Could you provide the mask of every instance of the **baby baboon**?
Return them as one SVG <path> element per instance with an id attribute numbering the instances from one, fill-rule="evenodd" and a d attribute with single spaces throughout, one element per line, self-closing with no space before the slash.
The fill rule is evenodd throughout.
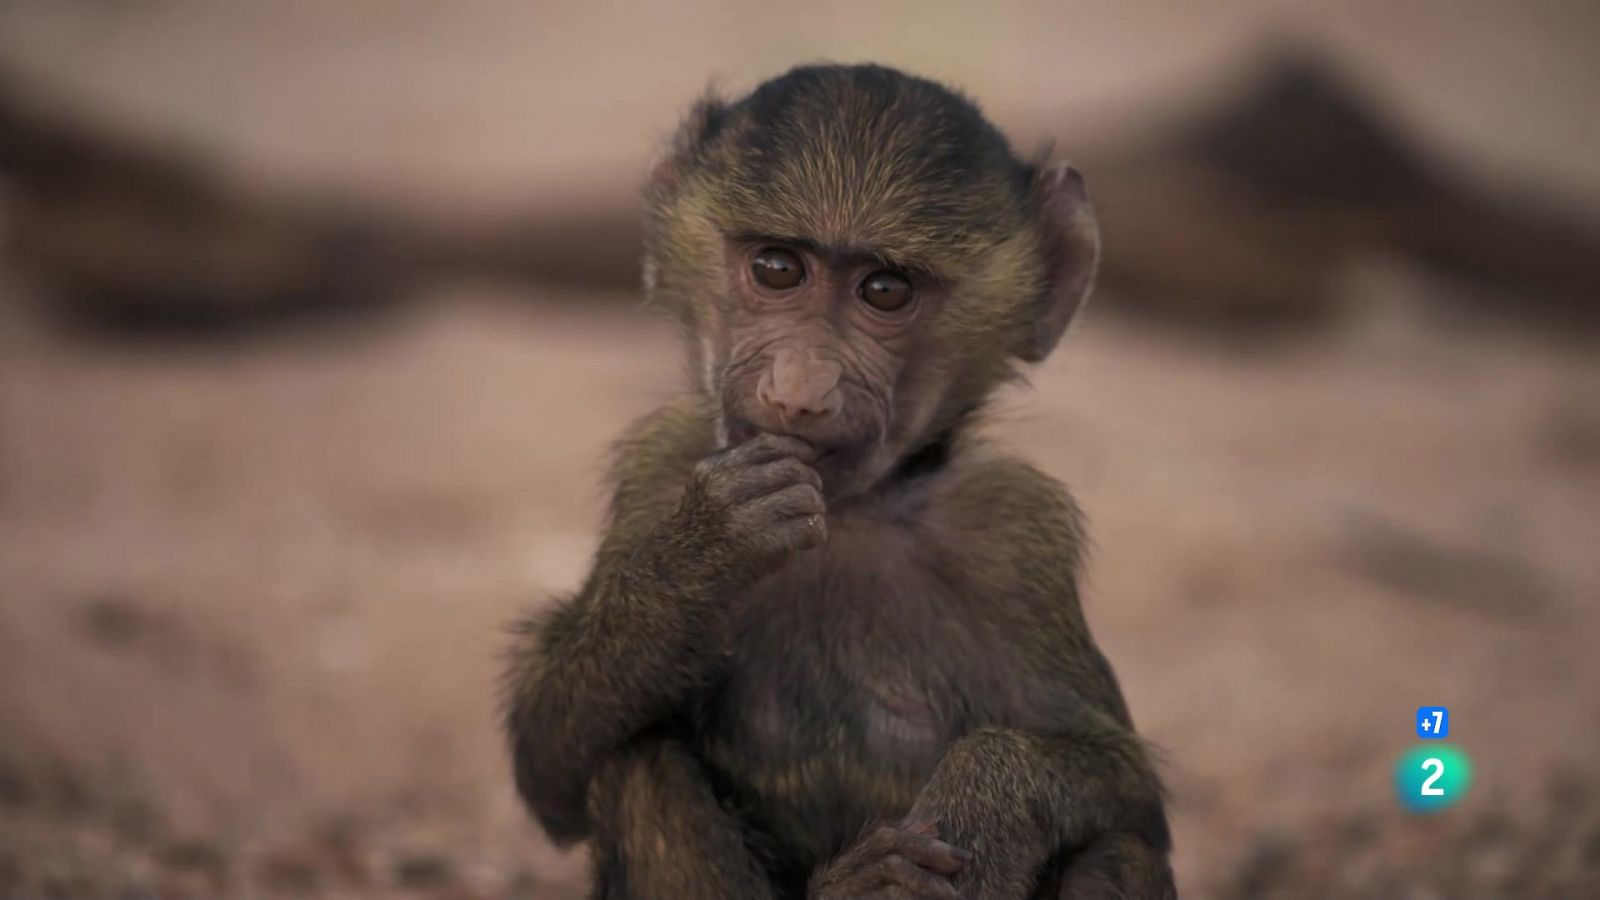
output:
<path id="1" fill-rule="evenodd" d="M 871 65 L 797 68 L 732 104 L 709 98 L 695 108 L 649 183 L 648 294 L 684 323 L 698 392 L 641 420 L 618 445 L 609 526 L 583 589 L 523 625 L 508 680 L 507 726 L 520 793 L 553 840 L 593 842 L 597 897 L 686 898 L 1172 896 L 1162 788 L 1081 610 L 1075 581 L 1084 545 L 1080 514 L 1061 484 L 980 442 L 968 428 L 995 387 L 1050 353 L 1091 287 L 1098 256 L 1098 233 L 1081 176 L 1070 167 L 1022 161 L 972 103 L 938 84 Z"/>

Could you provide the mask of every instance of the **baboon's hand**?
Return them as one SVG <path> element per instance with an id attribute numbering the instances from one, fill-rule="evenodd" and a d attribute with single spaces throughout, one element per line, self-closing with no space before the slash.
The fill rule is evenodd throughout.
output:
<path id="1" fill-rule="evenodd" d="M 813 881 L 809 900 L 840 900 L 906 898 L 918 900 L 959 900 L 960 896 L 950 879 L 959 873 L 970 857 L 968 853 L 938 839 L 933 823 L 921 822 L 880 827 L 869 833 L 855 845 L 847 850 Z"/>
<path id="2" fill-rule="evenodd" d="M 731 556 L 734 570 L 751 575 L 763 574 L 795 551 L 815 546 L 826 540 L 825 507 L 821 492 L 822 481 L 808 463 L 816 457 L 816 450 L 805 442 L 792 437 L 764 434 L 745 443 L 709 456 L 695 465 L 680 511 L 684 527 L 703 528 L 720 536 Z"/>

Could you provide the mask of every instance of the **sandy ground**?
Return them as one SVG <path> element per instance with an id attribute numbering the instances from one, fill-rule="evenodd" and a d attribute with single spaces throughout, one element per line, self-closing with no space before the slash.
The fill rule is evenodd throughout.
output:
<path id="1" fill-rule="evenodd" d="M 518 810 L 493 719 L 503 625 L 581 578 L 599 519 L 599 450 L 630 418 L 669 397 L 679 381 L 678 347 L 669 329 L 614 296 L 552 296 L 514 305 L 487 288 L 448 287 L 382 327 L 215 346 L 84 343 L 8 310 L 0 328 L 0 896 L 579 897 L 585 862 L 548 847 Z M 1075 488 L 1095 526 L 1087 609 L 1145 734 L 1164 748 L 1178 842 L 1177 866 L 1185 896 L 1593 896 L 1600 887 L 1600 563 L 1600 360 L 1482 328 L 1433 323 L 1405 273 L 1378 273 L 1364 289 L 1382 309 L 1319 341 L 1261 346 L 1200 342 L 1092 315 L 1026 389 L 1006 396 L 990 427 Z M 1461 806 L 1429 819 L 1401 813 L 1389 786 L 1391 764 L 1412 742 L 1412 711 L 1425 703 L 1451 707 L 1456 740 L 1476 761 L 1476 782 Z"/>

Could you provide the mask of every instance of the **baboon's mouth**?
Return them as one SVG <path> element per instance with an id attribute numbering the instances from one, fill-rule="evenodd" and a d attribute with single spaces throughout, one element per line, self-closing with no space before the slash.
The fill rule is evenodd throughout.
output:
<path id="1" fill-rule="evenodd" d="M 723 429 L 726 434 L 726 442 L 728 447 L 736 447 L 754 438 L 760 432 L 754 426 L 745 420 L 726 416 L 723 421 Z"/>
<path id="2" fill-rule="evenodd" d="M 845 456 L 850 448 L 847 444 L 832 442 L 825 443 L 807 435 L 788 432 L 773 432 L 769 429 L 763 429 L 742 418 L 734 417 L 726 417 L 723 423 L 726 434 L 728 447 L 738 446 L 766 432 L 788 435 L 811 444 L 817 451 L 817 456 L 812 461 L 813 465 L 837 459 Z"/>

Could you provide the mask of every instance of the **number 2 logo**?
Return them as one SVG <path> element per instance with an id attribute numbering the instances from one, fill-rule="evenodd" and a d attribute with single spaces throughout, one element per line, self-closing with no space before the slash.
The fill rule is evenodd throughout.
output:
<path id="1" fill-rule="evenodd" d="M 1432 774 L 1421 783 L 1420 796 L 1445 796 L 1445 790 L 1433 785 L 1444 775 L 1445 766 L 1442 760 L 1436 757 L 1430 757 L 1422 762 L 1421 767 L 1424 771 L 1431 770 Z"/>
<path id="2" fill-rule="evenodd" d="M 1470 786 L 1473 766 L 1467 754 L 1457 746 L 1430 743 L 1415 746 L 1400 756 L 1394 769 L 1394 783 L 1397 799 L 1405 808 L 1418 813 L 1430 813 L 1442 810 L 1460 801 Z"/>

